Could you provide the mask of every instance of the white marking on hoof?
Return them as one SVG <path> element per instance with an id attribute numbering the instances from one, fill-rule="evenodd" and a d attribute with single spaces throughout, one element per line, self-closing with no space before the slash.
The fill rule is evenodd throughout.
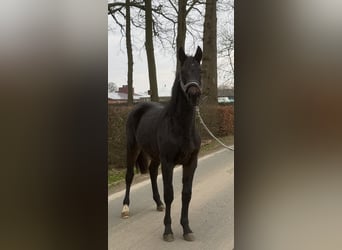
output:
<path id="1" fill-rule="evenodd" d="M 129 216 L 129 209 L 128 205 L 124 205 L 121 213 L 121 217 L 124 218 L 128 218 Z"/>

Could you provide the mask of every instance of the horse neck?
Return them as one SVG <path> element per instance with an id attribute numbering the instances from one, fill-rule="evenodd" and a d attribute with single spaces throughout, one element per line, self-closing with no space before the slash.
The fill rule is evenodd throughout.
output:
<path id="1" fill-rule="evenodd" d="M 170 102 L 168 106 L 168 112 L 171 117 L 184 128 L 184 131 L 189 131 L 194 128 L 195 124 L 195 110 L 193 106 L 189 104 L 188 100 L 187 100 L 185 95 L 182 90 L 179 83 L 179 77 L 176 78 L 172 91 L 172 94 Z"/>

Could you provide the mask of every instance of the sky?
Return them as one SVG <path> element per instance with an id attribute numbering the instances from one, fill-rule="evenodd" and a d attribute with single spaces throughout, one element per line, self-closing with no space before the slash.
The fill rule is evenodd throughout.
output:
<path id="1" fill-rule="evenodd" d="M 118 87 L 127 84 L 127 61 L 125 40 L 118 29 L 116 28 L 108 31 L 108 82 L 112 82 L 116 83 Z M 149 83 L 147 61 L 144 44 L 144 31 L 140 31 L 136 29 L 132 29 L 133 59 L 134 63 L 133 68 L 133 84 L 135 93 L 142 93 L 149 90 Z M 157 73 L 158 91 L 160 96 L 171 94 L 171 90 L 175 76 L 176 62 L 176 53 L 169 50 L 163 50 L 154 42 L 155 55 L 156 69 Z M 190 55 L 195 53 L 197 45 L 203 49 L 202 40 L 196 41 L 196 44 L 190 44 L 187 39 L 185 47 L 185 52 Z M 108 22 L 110 26 L 115 27 L 116 25 L 110 15 L 108 17 Z M 220 85 L 221 80 L 218 76 L 218 84 Z M 218 21 L 223 18 L 218 17 Z M 220 62 L 218 58 L 218 65 Z"/>

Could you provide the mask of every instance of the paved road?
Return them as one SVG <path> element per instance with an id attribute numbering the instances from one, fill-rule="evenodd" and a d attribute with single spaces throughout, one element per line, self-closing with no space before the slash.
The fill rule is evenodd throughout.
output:
<path id="1" fill-rule="evenodd" d="M 182 234 L 183 232 L 180 223 L 181 199 L 181 183 L 182 167 L 177 167 L 174 171 L 174 199 L 171 210 L 172 224 L 175 240 L 172 242 L 164 242 L 162 236 L 164 228 L 163 221 L 164 212 L 160 212 L 156 211 L 155 203 L 152 198 L 152 191 L 149 179 L 131 187 L 131 194 L 130 217 L 127 219 L 120 219 L 124 190 L 113 194 L 108 197 L 108 248 L 112 250 L 124 250 L 133 249 L 142 250 L 147 249 L 151 250 L 170 249 L 222 250 L 229 250 L 233 248 L 234 230 L 233 232 L 234 218 L 234 152 L 223 149 L 200 159 L 194 178 L 192 197 L 189 210 L 189 221 L 196 238 L 194 242 L 188 242 L 184 240 Z M 161 196 L 163 196 L 162 180 L 160 174 L 158 177 L 158 184 Z"/>

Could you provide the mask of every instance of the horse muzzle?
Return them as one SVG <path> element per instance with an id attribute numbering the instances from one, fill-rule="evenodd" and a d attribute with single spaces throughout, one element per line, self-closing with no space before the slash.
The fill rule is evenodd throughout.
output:
<path id="1" fill-rule="evenodd" d="M 184 83 L 181 79 L 180 84 L 180 85 L 184 93 L 192 106 L 198 106 L 201 93 L 201 89 L 200 84 L 198 81 L 190 81 L 185 84 Z"/>
<path id="2" fill-rule="evenodd" d="M 198 106 L 201 94 L 201 90 L 197 85 L 195 86 L 191 86 L 188 88 L 186 93 L 190 102 L 192 106 Z"/>

